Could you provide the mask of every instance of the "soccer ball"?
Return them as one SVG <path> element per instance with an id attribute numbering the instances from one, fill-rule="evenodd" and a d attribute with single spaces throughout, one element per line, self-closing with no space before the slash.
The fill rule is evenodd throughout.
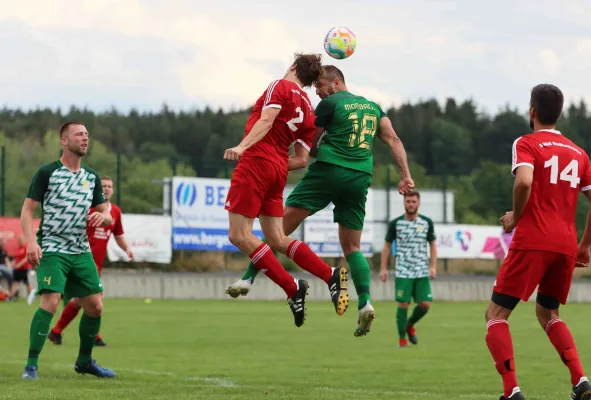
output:
<path id="1" fill-rule="evenodd" d="M 336 59 L 344 59 L 350 57 L 355 52 L 356 46 L 356 36 L 348 27 L 334 27 L 326 34 L 324 41 L 324 49 L 328 55 Z"/>

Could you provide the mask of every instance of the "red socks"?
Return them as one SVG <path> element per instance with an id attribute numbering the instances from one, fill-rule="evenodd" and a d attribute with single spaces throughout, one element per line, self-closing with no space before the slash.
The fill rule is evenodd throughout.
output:
<path id="1" fill-rule="evenodd" d="M 289 298 L 293 297 L 298 289 L 294 279 L 283 267 L 275 257 L 270 247 L 265 243 L 263 243 L 249 256 L 255 266 L 269 277 L 269 278 L 283 289 Z"/>
<path id="2" fill-rule="evenodd" d="M 304 243 L 294 239 L 287 248 L 287 255 L 300 267 L 328 283 L 332 274 L 332 268 L 325 263 Z"/>
<path id="3" fill-rule="evenodd" d="M 74 303 L 68 301 L 68 303 L 62 312 L 61 316 L 56 325 L 52 330 L 56 334 L 61 334 L 62 332 L 77 315 L 80 310 Z"/>
<path id="4" fill-rule="evenodd" d="M 487 329 L 486 342 L 495 363 L 495 366 L 502 378 L 504 387 L 504 396 L 508 398 L 512 393 L 514 388 L 518 386 L 515 369 L 514 358 L 514 353 L 512 341 L 507 320 L 490 320 L 487 325 Z"/>
<path id="5" fill-rule="evenodd" d="M 571 382 L 573 385 L 577 385 L 581 378 L 585 376 L 577 351 L 573 338 L 566 324 L 558 318 L 554 318 L 548 323 L 545 330 L 548 335 L 551 342 L 560 356 L 562 361 L 569 369 L 571 376 Z"/>

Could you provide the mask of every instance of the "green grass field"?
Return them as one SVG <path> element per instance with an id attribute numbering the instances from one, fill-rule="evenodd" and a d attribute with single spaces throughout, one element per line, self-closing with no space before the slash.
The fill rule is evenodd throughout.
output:
<path id="1" fill-rule="evenodd" d="M 94 377 L 77 375 L 72 368 L 78 348 L 78 317 L 64 333 L 64 344 L 58 347 L 47 341 L 40 359 L 40 379 L 35 382 L 19 380 L 27 354 L 30 319 L 35 309 L 22 302 L 9 304 L 0 303 L 0 399 L 26 399 L 290 399 L 498 399 L 502 386 L 484 341 L 485 328 L 483 303 L 435 303 L 432 310 L 417 327 L 420 345 L 404 349 L 397 348 L 394 303 L 375 303 L 377 317 L 371 333 L 362 339 L 352 336 L 357 314 L 355 303 L 342 318 L 335 314 L 331 303 L 309 303 L 306 324 L 299 329 L 294 326 L 287 304 L 282 302 L 218 301 L 157 301 L 147 304 L 139 300 L 120 300 L 106 299 L 102 333 L 109 347 L 95 349 L 94 356 L 100 364 L 114 369 L 119 376 L 112 380 L 99 380 Z M 569 375 L 544 333 L 537 324 L 532 304 L 521 304 L 511 320 L 516 352 L 516 364 L 521 387 L 528 399 L 567 399 L 570 391 Z M 568 305 L 562 314 L 575 336 L 584 365 L 591 369 L 591 345 L 588 336 L 589 305 Z"/>

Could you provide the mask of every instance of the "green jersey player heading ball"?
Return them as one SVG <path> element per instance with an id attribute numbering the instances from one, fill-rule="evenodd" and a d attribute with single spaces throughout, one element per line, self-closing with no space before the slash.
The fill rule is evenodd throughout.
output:
<path id="1" fill-rule="evenodd" d="M 96 364 L 91 355 L 100 326 L 103 305 L 101 293 L 103 289 L 91 252 L 86 231 L 87 224 L 91 226 L 110 226 L 112 220 L 103 192 L 100 178 L 96 172 L 81 163 L 81 159 L 87 152 L 89 135 L 84 125 L 78 122 L 69 122 L 60 127 L 60 139 L 64 153 L 59 160 L 42 166 L 33 178 L 21 212 L 21 223 L 28 246 L 27 258 L 30 263 L 37 266 L 38 292 L 40 296 L 40 306 L 31 321 L 29 353 L 22 379 L 37 379 L 38 358 L 49 333 L 50 324 L 62 296 L 66 298 L 80 297 L 84 311 L 79 328 L 80 342 L 79 354 L 74 366 L 77 373 L 94 375 L 101 378 L 113 378 L 115 373 Z M 41 221 L 36 238 L 33 222 L 33 213 L 40 203 L 42 211 Z M 89 215 L 90 207 L 95 207 L 97 211 Z"/>
<path id="2" fill-rule="evenodd" d="M 334 222 L 338 223 L 341 247 L 346 258 L 359 299 L 357 325 L 354 332 L 355 336 L 363 336 L 369 332 L 375 313 L 370 301 L 370 270 L 367 260 L 360 251 L 362 230 L 364 223 L 367 193 L 372 179 L 374 137 L 379 137 L 390 149 L 401 174 L 399 193 L 409 193 L 415 186 L 411 178 L 404 146 L 396 134 L 388 117 L 376 103 L 348 91 L 343 74 L 336 66 L 326 65 L 316 86 L 316 94 L 322 99 L 315 110 L 316 131 L 309 154 L 316 159 L 288 197 L 283 220 L 285 234 L 289 236 L 309 216 L 323 209 L 332 202 L 334 206 Z M 348 302 L 346 291 L 346 272 L 341 268 L 332 270 L 332 276 L 338 271 L 345 279 L 330 279 L 330 272 L 321 277 L 316 271 L 308 270 L 328 283 L 337 314 L 341 315 L 345 312 Z M 251 263 L 242 279 L 228 287 L 227 293 L 233 297 L 247 294 L 259 270 Z M 307 152 L 304 157 L 307 162 Z"/>

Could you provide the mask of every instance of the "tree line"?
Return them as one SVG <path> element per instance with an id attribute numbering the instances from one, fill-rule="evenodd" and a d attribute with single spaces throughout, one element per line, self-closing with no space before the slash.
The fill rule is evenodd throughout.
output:
<path id="1" fill-rule="evenodd" d="M 162 205 L 162 186 L 154 183 L 155 179 L 174 175 L 209 177 L 229 177 L 234 165 L 222 160 L 224 150 L 237 144 L 242 138 L 249 109 L 227 112 L 206 108 L 201 110 L 173 111 L 165 105 L 160 110 L 152 112 L 131 111 L 125 114 L 115 110 L 100 112 L 73 107 L 68 110 L 37 109 L 28 111 L 6 108 L 0 110 L 0 142 L 6 149 L 6 214 L 17 216 L 31 178 L 40 164 L 56 159 L 60 150 L 58 128 L 65 120 L 80 120 L 88 127 L 91 141 L 86 163 L 101 173 L 117 177 L 117 154 L 121 154 L 120 169 L 122 200 L 126 212 L 148 213 Z M 412 173 L 418 188 L 445 188 L 456 191 L 456 223 L 496 224 L 500 215 L 511 208 L 513 179 L 510 173 L 512 142 L 519 136 L 530 132 L 528 116 L 506 106 L 493 116 L 480 111 L 474 101 L 457 102 L 451 98 L 440 104 L 434 99 L 408 104 L 386 110 L 406 148 Z M 591 119 L 585 102 L 568 104 L 557 128 L 587 151 L 591 151 Z M 398 175 L 392 164 L 390 151 L 378 140 L 374 148 L 375 171 L 372 186 L 396 185 Z M 578 211 L 578 228 L 582 229 L 587 208 L 585 204 Z M 303 172 L 295 172 L 290 175 L 290 182 L 296 182 Z"/>

